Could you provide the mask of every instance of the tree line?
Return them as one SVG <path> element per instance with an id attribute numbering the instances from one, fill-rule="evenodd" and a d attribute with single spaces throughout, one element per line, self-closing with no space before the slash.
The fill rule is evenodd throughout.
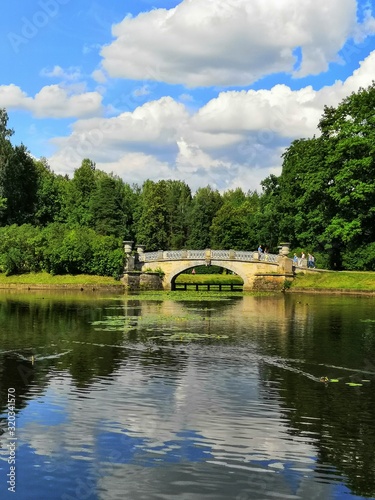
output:
<path id="1" fill-rule="evenodd" d="M 275 253 L 281 241 L 290 241 L 292 252 L 313 252 L 318 265 L 332 269 L 352 269 L 375 270 L 375 83 L 370 86 L 346 97 L 337 107 L 325 107 L 318 126 L 321 134 L 317 137 L 294 140 L 282 156 L 282 172 L 280 176 L 270 175 L 261 182 L 261 191 L 243 191 L 240 187 L 221 193 L 210 186 L 200 187 L 194 194 L 186 182 L 174 180 L 146 181 L 140 186 L 98 169 L 92 160 L 84 159 L 71 178 L 53 173 L 46 159 L 34 159 L 23 144 L 15 147 L 10 140 L 14 130 L 8 128 L 8 116 L 5 109 L 0 110 L 0 270 L 9 273 L 45 270 L 54 273 L 84 273 L 120 276 L 123 265 L 122 240 L 130 240 L 145 245 L 147 251 L 163 249 L 220 249 L 253 250 L 262 244 Z"/>

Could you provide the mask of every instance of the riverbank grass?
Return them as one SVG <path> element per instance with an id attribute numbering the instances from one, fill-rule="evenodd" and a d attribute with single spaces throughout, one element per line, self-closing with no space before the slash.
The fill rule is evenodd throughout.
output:
<path id="1" fill-rule="evenodd" d="M 5 287 L 15 285 L 32 285 L 39 286 L 37 285 L 64 286 L 112 286 L 123 286 L 121 282 L 117 281 L 111 277 L 87 275 L 79 274 L 81 275 L 52 275 L 45 272 L 39 273 L 31 273 L 7 276 L 4 273 L 0 273 L 0 286 Z"/>
<path id="2" fill-rule="evenodd" d="M 303 274 L 299 272 L 289 288 L 293 290 L 294 288 L 312 290 L 333 290 L 364 291 L 375 292 L 375 272 L 341 271 L 336 272 L 330 271 L 319 271 L 321 272 Z"/>
<path id="3" fill-rule="evenodd" d="M 180 274 L 176 279 L 176 283 L 199 284 L 243 284 L 243 281 L 241 277 L 237 275 L 215 274 Z"/>

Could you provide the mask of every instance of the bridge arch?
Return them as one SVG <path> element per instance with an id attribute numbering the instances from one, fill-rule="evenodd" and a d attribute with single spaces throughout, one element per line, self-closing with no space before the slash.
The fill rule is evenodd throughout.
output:
<path id="1" fill-rule="evenodd" d="M 181 263 L 180 269 L 177 267 L 168 275 L 166 279 L 169 286 L 171 290 L 173 290 L 175 281 L 178 276 L 185 271 L 189 269 L 193 269 L 193 268 L 207 265 L 205 261 L 201 261 L 200 264 L 198 260 L 196 264 L 191 265 L 191 262 L 188 266 Z M 221 265 L 215 262 L 211 262 L 211 264 L 233 272 L 240 277 L 245 285 L 247 277 L 245 273 L 241 272 L 242 270 L 234 269 L 235 266 L 232 265 L 231 262 L 225 262 L 225 265 Z"/>

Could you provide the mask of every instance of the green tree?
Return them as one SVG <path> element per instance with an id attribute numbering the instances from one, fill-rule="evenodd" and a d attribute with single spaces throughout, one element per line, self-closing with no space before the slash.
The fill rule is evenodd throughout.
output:
<path id="1" fill-rule="evenodd" d="M 26 148 L 23 144 L 13 147 L 9 139 L 13 134 L 13 130 L 7 127 L 8 121 L 8 116 L 5 109 L 0 109 L 0 215 L 2 224 L 10 224 L 14 223 L 21 224 L 32 220 L 34 213 L 36 200 L 37 180 L 37 175 L 34 163 Z"/>
<path id="2" fill-rule="evenodd" d="M 331 219 L 324 232 L 324 238 L 328 244 L 352 251 L 375 240 L 375 179 L 374 175 L 375 163 L 375 83 L 365 89 L 361 88 L 358 92 L 352 94 L 341 102 L 337 108 L 326 107 L 319 125 L 324 140 L 326 144 L 326 157 L 325 166 L 329 173 L 327 190 L 330 206 L 334 207 L 331 214 Z"/>
<path id="3" fill-rule="evenodd" d="M 223 202 L 220 193 L 216 190 L 214 190 L 209 186 L 203 188 L 199 188 L 194 195 L 191 203 L 191 207 L 189 215 L 189 233 L 187 245 L 189 248 L 196 249 L 200 249 L 209 248 L 211 240 L 211 226 L 214 218 L 217 212 L 221 207 Z"/>
<path id="4" fill-rule="evenodd" d="M 222 197 L 224 203 L 217 212 L 213 219 L 211 227 L 211 248 L 222 249 L 248 250 L 257 248 L 257 236 L 255 230 L 255 220 L 254 218 L 259 206 L 259 197 L 257 192 L 245 194 L 241 188 L 225 192 Z"/>
<path id="5" fill-rule="evenodd" d="M 0 188 L 1 198 L 7 198 L 6 207 L 3 213 L 3 223 L 8 224 L 21 224 L 33 221 L 35 212 L 37 199 L 38 177 L 35 165 L 25 146 L 21 144 L 22 145 L 9 148 L 9 154 L 2 163 L 0 167 Z"/>
<path id="6" fill-rule="evenodd" d="M 185 247 L 188 233 L 188 216 L 191 199 L 191 191 L 188 185 L 184 181 L 168 180 L 166 182 L 166 199 L 167 221 L 168 240 L 167 245 L 167 249 L 180 249 Z"/>
<path id="7" fill-rule="evenodd" d="M 168 246 L 168 214 L 166 202 L 167 192 L 166 181 L 160 181 L 156 183 L 150 180 L 144 182 L 140 196 L 137 214 L 136 229 L 136 243 L 145 245 L 148 251 L 153 251 L 161 249 L 166 249 Z"/>
<path id="8" fill-rule="evenodd" d="M 90 199 L 89 209 L 92 215 L 94 228 L 99 234 L 119 236 L 124 238 L 126 234 L 127 221 L 129 214 L 126 213 L 127 209 L 124 186 L 123 180 L 105 174 L 98 179 L 97 186 Z"/>
<path id="9" fill-rule="evenodd" d="M 255 231 L 258 238 L 257 244 L 263 244 L 272 249 L 276 247 L 280 243 L 280 239 L 284 239 L 281 235 L 281 226 L 283 215 L 281 212 L 281 190 L 279 177 L 272 174 L 261 182 L 262 190 L 262 194 L 260 195 L 258 211 L 254 214 L 255 224 Z M 284 235 L 284 238 L 288 238 L 288 235 Z"/>
<path id="10" fill-rule="evenodd" d="M 95 163 L 88 159 L 84 159 L 80 167 L 75 170 L 73 178 L 68 184 L 64 198 L 64 213 L 67 221 L 71 227 L 88 226 L 92 223 L 93 215 L 90 209 L 90 200 L 96 188 L 96 178 Z"/>
<path id="11" fill-rule="evenodd" d="M 37 170 L 37 196 L 35 216 L 35 224 L 44 226 L 55 221 L 60 221 L 62 217 L 63 197 L 66 190 L 66 185 L 69 181 L 60 175 L 58 176 L 52 172 L 45 157 L 39 160 L 34 162 Z"/>

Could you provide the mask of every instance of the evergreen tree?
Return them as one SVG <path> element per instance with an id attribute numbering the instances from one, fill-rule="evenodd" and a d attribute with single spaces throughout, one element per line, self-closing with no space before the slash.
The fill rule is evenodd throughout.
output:
<path id="1" fill-rule="evenodd" d="M 64 200 L 64 211 L 66 220 L 71 227 L 88 226 L 92 223 L 93 215 L 90 209 L 90 200 L 96 188 L 95 163 L 88 159 L 84 159 L 80 167 L 75 170 L 73 178 L 67 185 Z"/>
<path id="2" fill-rule="evenodd" d="M 62 215 L 63 199 L 63 195 L 66 190 L 66 183 L 69 181 L 64 177 L 55 175 L 51 170 L 46 159 L 44 158 L 34 162 L 36 167 L 38 179 L 37 192 L 37 197 L 35 217 L 36 224 L 44 226 L 55 221 L 61 221 Z"/>
<path id="3" fill-rule="evenodd" d="M 240 187 L 235 190 L 231 190 L 224 193 L 222 197 L 223 204 L 214 217 L 211 228 L 211 248 L 222 249 L 249 250 L 257 248 L 257 236 L 255 232 L 255 225 L 254 216 L 258 209 L 259 201 L 259 197 L 257 192 L 245 194 Z"/>
<path id="4" fill-rule="evenodd" d="M 188 247 L 194 249 L 202 249 L 209 248 L 211 240 L 211 228 L 212 222 L 217 212 L 220 208 L 223 202 L 220 194 L 217 190 L 213 190 L 210 186 L 203 188 L 199 188 L 193 197 L 189 217 L 189 226 Z"/>
<path id="5" fill-rule="evenodd" d="M 160 181 L 156 183 L 148 179 L 143 185 L 140 197 L 140 202 L 138 210 L 138 219 L 136 222 L 136 243 L 145 245 L 148 251 L 153 251 L 168 248 L 168 214 L 166 202 L 167 194 L 166 181 Z"/>
<path id="6" fill-rule="evenodd" d="M 38 178 L 36 168 L 32 158 L 23 144 L 13 147 L 5 144 L 3 151 L 5 154 L 1 161 L 0 170 L 0 188 L 1 198 L 6 198 L 6 208 L 3 210 L 2 219 L 3 224 L 21 224 L 33 221 L 36 207 L 37 196 Z"/>
<path id="7" fill-rule="evenodd" d="M 167 220 L 168 239 L 167 248 L 170 249 L 180 249 L 185 247 L 186 245 L 188 229 L 188 216 L 191 199 L 191 191 L 189 187 L 185 182 L 173 180 L 166 181 L 166 198 Z"/>
<path id="8" fill-rule="evenodd" d="M 93 219 L 93 227 L 99 234 L 106 235 L 111 235 L 124 238 L 126 233 L 127 214 L 126 213 L 126 204 L 124 188 L 124 184 L 121 180 L 105 174 L 97 181 L 97 187 L 91 196 L 89 208 Z"/>

